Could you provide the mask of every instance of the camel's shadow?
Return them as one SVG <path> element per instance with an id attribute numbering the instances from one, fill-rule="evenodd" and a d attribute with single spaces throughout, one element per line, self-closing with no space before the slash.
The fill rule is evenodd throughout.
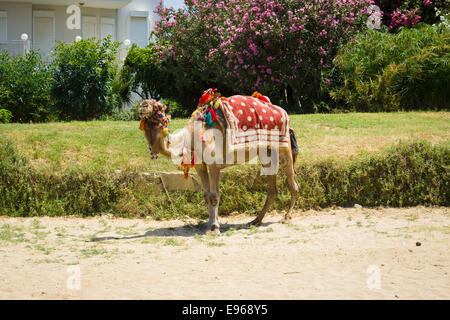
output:
<path id="1" fill-rule="evenodd" d="M 95 237 L 90 240 L 90 242 L 94 242 L 110 240 L 126 240 L 137 239 L 155 236 L 158 237 L 172 237 L 176 236 L 189 237 L 193 237 L 196 235 L 205 235 L 205 230 L 206 222 L 200 222 L 196 224 L 188 224 L 183 226 L 175 227 L 168 227 L 153 229 L 145 232 L 144 234 L 119 237 L 120 236 L 113 236 Z M 249 224 L 237 224 L 225 223 L 220 226 L 221 233 L 224 233 L 228 231 L 248 230 L 252 228 Z M 260 227 L 268 226 L 278 222 L 264 222 L 266 223 L 261 223 Z"/>

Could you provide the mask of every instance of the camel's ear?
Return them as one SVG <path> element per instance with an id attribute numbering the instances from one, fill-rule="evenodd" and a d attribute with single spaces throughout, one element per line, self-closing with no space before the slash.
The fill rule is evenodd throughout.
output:
<path id="1" fill-rule="evenodd" d="M 169 114 L 171 110 L 171 106 L 167 106 L 165 112 L 167 114 Z"/>
<path id="2" fill-rule="evenodd" d="M 168 114 L 170 111 L 170 107 L 169 107 L 164 104 L 160 102 L 157 102 L 158 110 L 165 114 Z"/>
<path id="3" fill-rule="evenodd" d="M 163 104 L 159 102 L 155 101 L 154 102 L 154 111 L 163 111 L 165 109 Z"/>

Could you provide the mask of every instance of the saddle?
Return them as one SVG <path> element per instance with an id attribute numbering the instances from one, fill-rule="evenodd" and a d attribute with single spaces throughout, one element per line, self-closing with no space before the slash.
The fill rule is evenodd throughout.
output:
<path id="1" fill-rule="evenodd" d="M 227 121 L 227 132 L 230 136 L 231 148 L 239 148 L 251 145 L 265 146 L 276 143 L 280 146 L 288 147 L 290 136 L 289 132 L 290 126 L 290 121 L 286 111 L 282 108 L 271 103 L 266 97 L 262 96 L 263 99 L 253 96 L 234 95 L 230 97 L 225 101 L 221 101 L 222 110 Z"/>

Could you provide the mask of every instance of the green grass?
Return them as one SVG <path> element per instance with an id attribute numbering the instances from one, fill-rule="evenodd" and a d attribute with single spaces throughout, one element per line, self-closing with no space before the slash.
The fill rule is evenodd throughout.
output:
<path id="1" fill-rule="evenodd" d="M 108 252 L 106 249 L 102 248 L 93 247 L 91 248 L 85 248 L 80 251 L 83 256 L 87 258 L 98 255 L 104 255 L 108 253 Z"/>
<path id="2" fill-rule="evenodd" d="M 164 239 L 163 244 L 167 246 L 182 246 L 183 244 L 183 242 L 178 240 L 174 238 L 166 238 L 168 239 Z"/>
<path id="3" fill-rule="evenodd" d="M 267 233 L 274 232 L 273 228 L 270 227 L 265 229 L 259 228 L 253 225 L 250 225 L 248 233 L 249 235 L 259 233 Z"/>
<path id="4" fill-rule="evenodd" d="M 211 242 L 206 242 L 206 245 L 209 247 L 218 247 L 225 246 L 225 243 L 224 242 L 210 241 Z"/>
<path id="5" fill-rule="evenodd" d="M 333 157 L 337 158 L 348 159 L 358 153 L 366 151 L 377 151 L 401 139 L 424 139 L 434 143 L 444 142 L 450 146 L 450 112 L 399 112 L 397 113 L 358 113 L 336 114 L 319 114 L 297 115 L 291 116 L 291 125 L 296 131 L 302 158 L 306 160 L 315 160 Z"/>
<path id="6" fill-rule="evenodd" d="M 330 225 L 316 225 L 312 224 L 312 228 L 315 229 L 321 229 L 330 228 Z"/>
<path id="7" fill-rule="evenodd" d="M 21 232 L 22 230 L 21 228 L 12 226 L 8 224 L 3 224 L 0 228 L 0 243 L 2 242 L 1 241 L 17 243 L 20 242 L 25 242 L 28 240 L 25 238 L 25 234 Z"/>
<path id="8" fill-rule="evenodd" d="M 168 159 L 161 157 L 156 161 L 150 160 L 147 143 L 139 127 L 139 121 L 94 121 L 86 122 L 49 123 L 39 124 L 0 124 L 0 136 L 13 141 L 20 153 L 26 156 L 34 166 L 41 170 L 60 171 L 73 168 L 86 169 L 93 171 L 113 171 L 118 169 L 145 172 L 178 170 L 179 166 L 174 164 Z M 450 112 L 400 112 L 398 113 L 362 113 L 291 115 L 291 125 L 296 131 L 302 159 L 308 161 L 333 157 L 338 158 L 349 159 L 360 152 L 379 150 L 401 139 L 411 139 L 418 138 L 428 140 L 434 143 L 443 142 L 450 144 Z M 170 124 L 171 133 L 183 127 L 188 119 L 174 119 Z"/>

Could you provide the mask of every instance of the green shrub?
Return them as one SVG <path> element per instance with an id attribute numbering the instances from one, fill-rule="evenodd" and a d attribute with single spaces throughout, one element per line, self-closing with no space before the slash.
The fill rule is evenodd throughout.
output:
<path id="1" fill-rule="evenodd" d="M 326 75 L 324 80 L 328 82 L 332 81 L 331 96 L 338 105 L 343 105 L 346 109 L 354 111 L 386 111 L 424 109 L 449 109 L 450 93 L 450 36 L 449 29 L 443 24 L 432 26 L 422 24 L 410 29 L 404 29 L 397 34 L 392 34 L 369 30 L 359 35 L 341 49 L 334 60 L 334 70 Z"/>
<path id="2" fill-rule="evenodd" d="M 14 146 L 8 141 L 0 140 L 1 144 L 0 157 L 0 214 L 5 214 L 13 216 L 38 216 L 42 215 L 59 216 L 73 214 L 84 216 L 94 215 L 112 208 L 112 204 L 117 202 L 120 189 L 116 182 L 104 174 L 89 172 L 81 172 L 74 170 L 63 174 L 35 171 L 29 165 L 27 159 L 19 155 Z"/>
<path id="3" fill-rule="evenodd" d="M 46 121 L 51 111 L 52 104 L 50 94 L 51 75 L 48 68 L 48 64 L 43 61 L 39 53 L 32 51 L 21 56 L 11 56 L 4 50 L 0 55 L 0 105 L 5 109 L 10 111 L 13 116 L 11 120 L 15 122 L 39 122 Z"/>
<path id="4" fill-rule="evenodd" d="M 116 59 L 119 43 L 111 41 L 109 36 L 102 41 L 95 41 L 91 39 L 87 39 L 69 44 L 60 41 L 53 50 L 53 63 L 54 67 L 51 93 L 55 103 L 55 107 L 60 119 L 65 120 L 91 120 L 98 117 L 103 114 L 108 114 L 112 112 L 113 108 L 119 104 L 119 98 L 113 87 L 118 70 Z"/>
<path id="5" fill-rule="evenodd" d="M 447 168 L 450 163 L 450 148 L 443 146 L 432 146 L 429 142 L 421 141 L 415 142 L 402 142 L 377 154 L 369 156 L 362 156 L 354 160 L 349 164 L 344 164 L 334 161 L 324 161 L 316 166 L 319 183 L 311 183 L 318 188 L 320 196 L 315 196 L 322 201 L 317 204 L 322 207 L 331 205 L 350 206 L 356 203 L 367 206 L 377 206 L 384 205 L 397 207 L 410 206 L 422 204 L 429 205 L 450 205 L 449 173 Z"/>
<path id="6" fill-rule="evenodd" d="M 169 192 L 170 200 L 155 182 L 151 182 L 134 172 L 123 172 L 117 175 L 109 172 L 84 171 L 74 168 L 63 173 L 37 171 L 30 166 L 25 158 L 21 156 L 10 142 L 0 138 L 0 215 L 19 216 L 38 216 L 42 215 L 57 216 L 70 215 L 89 216 L 108 212 L 124 217 L 151 216 L 155 218 L 181 217 L 185 215 L 204 218 L 207 214 L 202 192 L 181 191 Z M 314 163 L 301 162 L 296 168 L 297 178 L 300 188 L 296 207 L 304 209 L 334 206 L 352 206 L 356 203 L 366 206 L 391 206 L 398 207 L 420 205 L 450 206 L 450 180 L 449 176 L 450 152 L 448 145 L 435 145 L 422 141 L 400 143 L 379 153 L 361 156 L 349 162 L 327 160 Z M 259 170 L 258 166 L 242 166 L 240 170 L 225 171 L 220 187 L 221 193 L 220 214 L 229 214 L 235 211 L 253 213 L 260 208 L 266 196 L 266 179 L 258 174 Z M 278 179 L 279 195 L 272 209 L 284 210 L 289 206 L 290 196 L 285 183 L 285 178 L 282 174 Z"/>
<path id="7" fill-rule="evenodd" d="M 119 109 L 117 108 L 113 110 L 111 114 L 104 114 L 99 117 L 98 116 L 98 120 L 109 121 L 131 121 L 140 120 L 140 118 L 138 112 L 138 108 L 140 104 L 141 103 L 137 103 L 130 109 Z"/>
<path id="8" fill-rule="evenodd" d="M 170 114 L 171 114 L 173 118 L 186 118 L 190 116 L 190 111 L 184 108 L 180 104 L 173 100 L 167 99 L 162 99 L 162 102 L 169 107 L 170 107 Z"/>
<path id="9" fill-rule="evenodd" d="M 11 112 L 9 110 L 5 109 L 0 109 L 0 123 L 9 123 L 10 121 L 13 116 Z"/>
<path id="10" fill-rule="evenodd" d="M 158 100 L 162 98 L 168 104 L 172 107 L 172 115 L 176 117 L 181 117 L 189 115 L 196 107 L 199 97 L 204 90 L 210 87 L 219 87 L 222 93 L 228 93 L 225 85 L 221 82 L 210 78 L 206 80 L 195 73 L 192 64 L 186 63 L 179 63 L 175 66 L 171 65 L 163 65 L 156 63 L 159 58 L 158 50 L 156 45 L 151 43 L 147 48 L 140 48 L 135 45 L 132 46 L 128 53 L 121 71 L 121 81 L 124 85 L 121 89 L 121 96 L 124 101 L 129 101 L 131 93 L 135 93 L 143 99 L 153 98 Z"/>
<path id="11" fill-rule="evenodd" d="M 157 53 L 152 44 L 151 44 L 146 48 L 140 48 L 134 44 L 129 50 L 121 71 L 121 81 L 126 85 L 122 91 L 121 95 L 124 100 L 129 100 L 129 95 L 133 92 L 139 95 L 143 99 L 155 98 L 159 100 L 161 96 L 167 93 L 171 86 L 169 77 L 161 68 L 155 65 L 154 61 L 156 58 Z"/>

